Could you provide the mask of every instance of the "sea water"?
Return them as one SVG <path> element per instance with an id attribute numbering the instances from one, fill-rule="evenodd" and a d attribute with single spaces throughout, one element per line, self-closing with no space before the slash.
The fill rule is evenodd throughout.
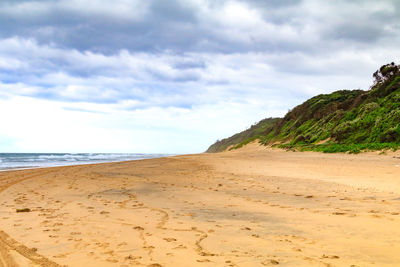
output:
<path id="1" fill-rule="evenodd" d="M 0 153 L 0 170 L 18 169 L 25 168 L 50 167 L 57 166 L 62 166 L 97 163 L 114 162 L 136 160 L 172 156 L 169 154 L 157 154 L 123 153 Z"/>

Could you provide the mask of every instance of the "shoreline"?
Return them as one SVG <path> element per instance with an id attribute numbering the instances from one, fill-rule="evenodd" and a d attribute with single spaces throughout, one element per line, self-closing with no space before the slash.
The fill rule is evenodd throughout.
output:
<path id="1" fill-rule="evenodd" d="M 356 155 L 307 152 L 291 152 L 250 145 L 239 150 L 227 152 L 183 155 L 160 158 L 0 172 L 0 261 L 19 266 L 59 266 L 182 266 L 266 266 L 270 265 L 293 266 L 319 266 L 323 265 L 342 266 L 396 266 L 400 259 L 400 182 L 398 178 L 400 160 L 389 155 L 360 154 Z M 15 212 L 28 207 L 30 212 Z"/>
<path id="2" fill-rule="evenodd" d="M 158 155 L 163 155 L 165 156 L 146 158 L 133 159 L 121 160 L 110 161 L 92 162 L 88 162 L 86 163 L 82 161 L 83 162 L 72 163 L 73 164 L 60 165 L 40 166 L 28 166 L 26 167 L 22 166 L 18 167 L 14 167 L 0 168 L 0 172 L 16 171 L 21 170 L 29 170 L 33 169 L 50 168 L 60 167 L 77 166 L 84 165 L 103 164 L 119 162 L 126 162 L 139 160 L 154 159 L 168 157 L 178 156 L 180 155 L 170 154 L 172 155 L 164 154 L 160 154 Z M 72 162 L 69 161 L 65 161 L 70 163 Z"/>
<path id="3" fill-rule="evenodd" d="M 84 163 L 80 162 L 75 164 L 61 165 L 45 166 L 13 167 L 2 169 L 0 167 L 0 172 L 8 172 L 24 170 L 30 170 L 48 168 L 53 168 L 74 166 L 89 165 L 94 165 L 111 163 L 126 162 L 154 159 L 174 157 L 184 156 L 203 155 L 217 155 L 223 153 L 233 153 L 237 152 L 241 153 L 249 149 L 250 147 L 250 151 L 266 151 L 273 150 L 285 152 L 305 153 L 303 154 L 311 153 L 323 155 L 361 155 L 392 156 L 395 158 L 400 159 L 400 150 L 396 151 L 384 150 L 385 154 L 382 154 L 380 150 L 374 151 L 363 151 L 357 154 L 345 152 L 340 152 L 330 153 L 315 151 L 300 151 L 274 147 L 270 146 L 261 145 L 256 142 L 252 142 L 242 148 L 233 150 L 228 150 L 220 152 L 204 152 L 200 153 L 180 154 L 158 154 L 163 156 L 150 158 L 146 158 L 123 160 L 100 162 L 92 162 Z M 78 152 L 73 154 L 79 154 Z M 65 154 L 63 153 L 57 153 L 60 154 Z M 116 154 L 114 153 L 108 153 L 111 154 Z"/>

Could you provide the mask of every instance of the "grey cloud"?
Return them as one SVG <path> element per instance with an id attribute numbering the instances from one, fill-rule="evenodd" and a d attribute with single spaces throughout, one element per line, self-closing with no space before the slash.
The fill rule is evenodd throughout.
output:
<path id="1" fill-rule="evenodd" d="M 347 39 L 354 40 L 367 43 L 376 41 L 385 34 L 384 33 L 383 29 L 379 28 L 378 25 L 360 24 L 356 22 L 352 24 L 348 23 L 344 23 L 340 25 L 336 26 L 331 30 L 329 35 L 331 39 Z"/>
<path id="2" fill-rule="evenodd" d="M 44 9 L 34 10 L 28 13 L 16 12 L 6 12 L 14 7 L 18 10 L 18 4 L 22 5 L 20 1 L 0 3 L 0 22 L 2 26 L 0 34 L 3 38 L 11 37 L 15 35 L 36 39 L 40 44 L 54 43 L 61 47 L 72 48 L 82 50 L 100 51 L 104 53 L 114 53 L 121 49 L 127 49 L 131 51 L 155 51 L 167 49 L 179 50 L 180 47 L 188 47 L 197 34 L 193 25 L 195 19 L 193 15 L 194 11 L 175 1 L 153 1 L 149 7 L 151 11 L 144 19 L 134 20 L 122 19 L 116 14 L 93 14 L 89 9 L 84 12 L 63 9 L 61 5 L 63 1 L 51 2 Z M 25 1 L 33 5 L 43 5 L 43 2 Z M 108 6 L 112 7 L 114 3 L 110 2 Z"/>
<path id="3" fill-rule="evenodd" d="M 207 66 L 206 65 L 204 61 L 196 60 L 181 60 L 183 61 L 176 62 L 173 66 L 178 69 L 203 69 Z"/>
<path id="4" fill-rule="evenodd" d="M 121 16 L 116 12 L 105 13 L 98 13 L 91 11 L 89 7 L 85 10 L 68 9 L 64 8 L 65 1 L 3 1 L 0 5 L 0 37 L 5 38 L 16 36 L 27 38 L 33 38 L 41 44 L 48 44 L 52 43 L 60 47 L 71 48 L 81 51 L 87 50 L 109 54 L 117 53 L 120 49 L 126 49 L 132 52 L 156 52 L 170 50 L 179 53 L 191 51 L 199 52 L 236 53 L 247 51 L 273 52 L 278 50 L 285 51 L 297 51 L 310 52 L 319 43 L 322 48 L 326 43 L 325 39 L 333 40 L 342 39 L 353 39 L 363 42 L 367 42 L 387 36 L 384 25 L 396 25 L 400 20 L 393 14 L 390 21 L 384 20 L 391 15 L 381 11 L 367 13 L 373 15 L 375 27 L 365 26 L 356 23 L 358 19 L 357 11 L 352 21 L 347 18 L 341 18 L 342 11 L 346 9 L 346 4 L 339 0 L 336 8 L 330 1 L 313 3 L 315 7 L 332 5 L 332 14 L 326 13 L 323 23 L 325 27 L 320 27 L 318 32 L 306 32 L 307 27 L 319 27 L 319 21 L 309 21 L 307 6 L 308 1 L 298 1 L 294 0 L 282 1 L 241 1 L 245 6 L 257 11 L 266 23 L 275 28 L 270 34 L 280 36 L 273 36 L 269 38 L 259 39 L 258 33 L 268 33 L 269 29 L 260 28 L 258 32 L 253 33 L 242 30 L 217 25 L 211 16 L 222 12 L 223 6 L 229 1 L 204 2 L 203 11 L 190 1 L 154 1 L 148 1 L 146 14 L 137 19 Z M 299 34 L 298 40 L 285 39 L 285 33 L 279 27 L 284 26 Z M 31 12 L 22 12 L 21 3 L 29 4 L 32 8 Z M 106 3 L 103 9 L 111 8 L 119 1 Z M 315 38 L 317 43 L 306 43 L 308 38 Z M 397 8 L 396 1 L 385 1 Z M 320 39 L 310 34 L 319 34 L 325 38 Z M 244 37 L 248 38 L 248 42 L 239 41 Z M 15 7 L 15 12 L 9 12 Z M 351 8 L 358 8 L 353 4 Z"/>
<path id="5" fill-rule="evenodd" d="M 251 3 L 259 7 L 278 8 L 280 8 L 290 6 L 294 6 L 299 4 L 304 0 L 243 0 L 241 1 Z"/>

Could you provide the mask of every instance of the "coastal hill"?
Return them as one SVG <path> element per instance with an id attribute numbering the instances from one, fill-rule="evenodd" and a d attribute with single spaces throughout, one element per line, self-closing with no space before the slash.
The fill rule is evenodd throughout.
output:
<path id="1" fill-rule="evenodd" d="M 301 150 L 310 150 L 326 152 L 346 152 L 357 153 L 363 150 L 397 149 L 400 145 L 400 65 L 390 63 L 383 66 L 373 74 L 374 82 L 368 91 L 358 90 L 342 90 L 327 94 L 322 94 L 314 97 L 295 107 L 282 118 L 270 118 L 264 119 L 244 131 L 217 142 L 210 146 L 206 152 L 217 152 L 239 148 L 257 139 L 261 144 L 278 146 L 282 148 L 287 148 Z"/>

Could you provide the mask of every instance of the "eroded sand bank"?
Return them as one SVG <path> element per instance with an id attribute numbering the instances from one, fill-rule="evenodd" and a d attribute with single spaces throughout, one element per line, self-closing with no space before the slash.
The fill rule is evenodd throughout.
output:
<path id="1" fill-rule="evenodd" d="M 0 173 L 0 266 L 55 266 L 59 265 L 78 266 L 219 266 L 390 266 L 400 266 L 400 158 L 396 155 L 362 154 L 358 155 L 285 152 L 251 145 L 235 152 L 193 155 L 128 162 L 27 170 Z M 21 208 L 30 208 L 30 212 L 15 212 Z"/>

